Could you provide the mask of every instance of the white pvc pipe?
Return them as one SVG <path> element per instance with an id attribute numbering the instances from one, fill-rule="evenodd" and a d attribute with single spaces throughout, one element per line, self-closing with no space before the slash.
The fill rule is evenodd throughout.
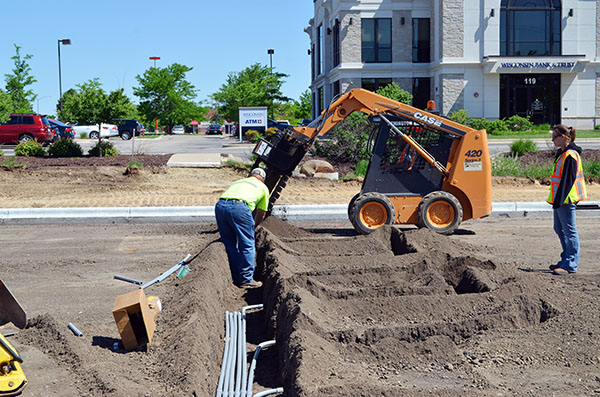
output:
<path id="1" fill-rule="evenodd" d="M 229 326 L 229 317 L 228 312 L 225 312 L 225 323 L 226 327 L 225 338 L 225 344 L 222 361 L 221 370 L 218 383 L 216 397 L 222 397 L 222 390 L 224 379 L 226 363 L 226 360 L 228 356 L 228 351 L 229 343 L 228 345 L 230 327 Z"/>
<path id="2" fill-rule="evenodd" d="M 236 374 L 235 397 L 240 397 L 240 393 L 243 387 L 241 383 L 242 373 L 246 371 L 246 369 L 243 365 L 243 360 L 242 356 L 244 353 L 242 346 L 243 339 L 242 334 L 243 330 L 242 323 L 242 318 L 241 313 L 237 312 L 235 313 L 236 323 L 238 328 L 237 341 L 237 355 L 236 359 L 237 361 L 236 370 Z"/>
<path id="3" fill-rule="evenodd" d="M 259 344 L 255 352 L 250 368 L 248 377 L 247 388 L 247 396 L 252 396 L 252 392 L 254 372 L 257 358 L 261 350 L 264 348 L 274 345 L 277 342 L 274 340 L 269 340 L 271 341 L 266 341 Z"/>
<path id="4" fill-rule="evenodd" d="M 241 344 L 243 351 L 242 356 L 243 360 L 242 363 L 243 367 L 241 384 L 242 388 L 241 397 L 246 397 L 246 389 L 245 385 L 247 384 L 247 352 L 246 341 L 247 343 L 246 334 L 246 312 L 250 310 L 259 309 L 263 309 L 263 304 L 256 304 L 243 307 L 241 311 L 242 325 L 242 335 L 241 333 L 243 339 Z"/>
<path id="5" fill-rule="evenodd" d="M 254 396 L 252 397 L 261 397 L 273 394 L 280 394 L 284 392 L 284 391 L 283 387 L 279 387 L 279 388 L 267 390 L 254 394 Z"/>
<path id="6" fill-rule="evenodd" d="M 231 313 L 232 331 L 232 336 L 230 352 L 229 369 L 229 381 L 227 389 L 228 395 L 226 396 L 233 397 L 234 393 L 235 372 L 236 356 L 237 336 L 238 329 L 237 328 L 237 324 L 235 318 L 236 313 Z"/>

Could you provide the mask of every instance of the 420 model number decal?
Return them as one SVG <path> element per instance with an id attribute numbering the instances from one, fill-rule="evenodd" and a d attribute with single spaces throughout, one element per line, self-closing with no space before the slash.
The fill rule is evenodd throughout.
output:
<path id="1" fill-rule="evenodd" d="M 477 158 L 481 157 L 483 153 L 482 150 L 469 150 L 465 153 L 465 157 L 470 158 Z"/>

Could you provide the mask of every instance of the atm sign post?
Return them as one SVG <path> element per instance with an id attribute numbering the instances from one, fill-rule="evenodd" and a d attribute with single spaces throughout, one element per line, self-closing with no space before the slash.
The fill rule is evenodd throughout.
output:
<path id="1" fill-rule="evenodd" d="M 240 142 L 242 141 L 244 132 L 252 129 L 261 131 L 265 131 L 267 128 L 267 107 L 239 107 L 239 122 L 240 120 L 239 138 Z"/>

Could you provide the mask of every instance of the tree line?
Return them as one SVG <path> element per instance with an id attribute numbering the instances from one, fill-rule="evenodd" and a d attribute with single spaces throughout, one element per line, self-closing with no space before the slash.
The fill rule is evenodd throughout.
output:
<path id="1" fill-rule="evenodd" d="M 151 67 L 142 74 L 136 76 L 137 84 L 133 89 L 133 94 L 140 100 L 137 105 L 125 94 L 123 88 L 107 92 L 98 78 L 93 78 L 63 92 L 62 105 L 60 97 L 57 102 L 55 117 L 64 122 L 79 124 L 97 124 L 105 122 L 110 123 L 115 118 L 134 118 L 150 126 L 156 121 L 170 130 L 173 125 L 189 125 L 191 120 L 219 123 L 225 121 L 238 122 L 238 108 L 242 106 L 267 106 L 275 118 L 287 119 L 294 123 L 311 116 L 311 96 L 309 90 L 304 91 L 298 100 L 287 98 L 280 90 L 288 75 L 277 72 L 266 66 L 256 63 L 238 72 L 230 72 L 218 91 L 209 96 L 211 103 L 202 104 L 195 101 L 199 90 L 185 77 L 193 68 L 182 64 L 174 63 L 165 67 Z M 0 123 L 8 120 L 10 113 L 33 113 L 33 103 L 38 95 L 30 88 L 36 81 L 28 61 L 32 58 L 31 54 L 21 55 L 21 47 L 15 44 L 16 53 L 12 58 L 14 66 L 10 73 L 5 74 L 5 89 L 0 89 Z"/>

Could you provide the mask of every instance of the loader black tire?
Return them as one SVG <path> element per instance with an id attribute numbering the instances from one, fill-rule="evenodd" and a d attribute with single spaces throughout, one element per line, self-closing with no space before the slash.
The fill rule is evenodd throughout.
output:
<path id="1" fill-rule="evenodd" d="M 359 191 L 352 199 L 351 199 L 348 205 L 347 211 L 348 217 L 348 219 L 351 219 L 351 214 L 352 208 L 356 200 L 361 194 Z"/>
<path id="2" fill-rule="evenodd" d="M 461 222 L 463 217 L 463 209 L 458 199 L 453 195 L 447 192 L 440 191 L 436 191 L 426 195 L 419 204 L 418 209 L 418 223 L 419 227 L 426 227 L 440 234 L 447 235 L 451 234 L 457 229 Z"/>
<path id="3" fill-rule="evenodd" d="M 395 219 L 395 208 L 389 198 L 380 193 L 370 192 L 359 195 L 355 200 L 349 211 L 349 219 L 357 232 L 361 234 L 370 234 L 378 228 L 384 225 L 390 225 L 394 223 Z"/>

